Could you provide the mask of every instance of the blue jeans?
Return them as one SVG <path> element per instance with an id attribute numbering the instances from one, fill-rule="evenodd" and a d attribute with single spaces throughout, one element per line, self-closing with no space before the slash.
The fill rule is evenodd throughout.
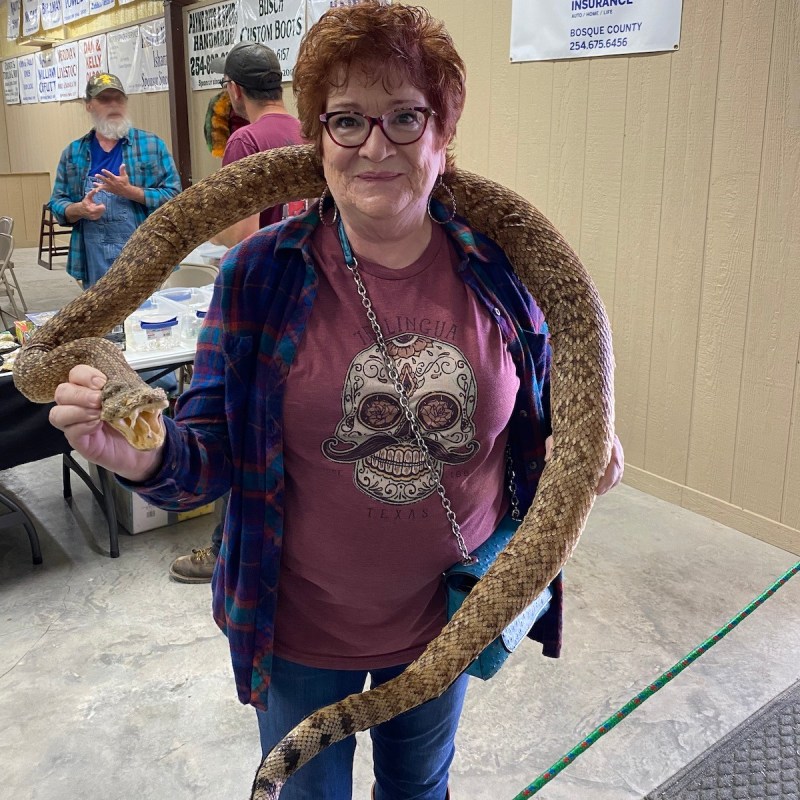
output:
<path id="1" fill-rule="evenodd" d="M 371 729 L 375 779 L 375 800 L 444 800 L 447 792 L 449 768 L 455 752 L 454 742 L 469 677 L 463 673 L 442 696 Z M 364 670 L 335 670 L 307 667 L 275 657 L 273 661 L 267 712 L 257 711 L 262 750 L 264 756 L 297 724 L 315 710 L 363 689 L 368 672 Z M 352 800 L 352 767 L 357 740 L 352 736 L 327 748 L 296 772 L 287 782 L 281 793 L 281 800 Z M 379 686 L 404 671 L 404 665 L 370 671 L 372 687 Z"/>

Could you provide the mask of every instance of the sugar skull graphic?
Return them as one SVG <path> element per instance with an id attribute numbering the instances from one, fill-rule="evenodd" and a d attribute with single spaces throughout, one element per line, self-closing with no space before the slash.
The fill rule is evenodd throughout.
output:
<path id="1" fill-rule="evenodd" d="M 474 414 L 477 398 L 477 388 L 473 370 L 461 350 L 451 343 L 407 332 L 387 340 L 387 349 L 393 359 L 436 468 L 435 473 L 428 469 L 409 423 L 405 417 L 377 346 L 373 345 L 359 352 L 350 364 L 342 392 L 343 417 L 338 424 L 334 436 L 322 442 L 322 452 L 330 461 L 354 464 L 354 483 L 362 492 L 380 501 L 395 504 L 407 504 L 421 500 L 434 492 L 445 464 L 461 464 L 469 460 L 481 447 L 475 436 Z"/>

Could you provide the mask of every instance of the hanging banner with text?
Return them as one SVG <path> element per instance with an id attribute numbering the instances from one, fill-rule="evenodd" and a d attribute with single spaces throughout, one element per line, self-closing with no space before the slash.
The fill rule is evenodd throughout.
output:
<path id="1" fill-rule="evenodd" d="M 39 0 L 22 0 L 22 30 L 23 36 L 30 36 L 34 34 L 38 31 L 40 26 L 39 9 Z"/>
<path id="2" fill-rule="evenodd" d="M 166 30 L 164 19 L 158 19 L 149 23 L 145 23 L 140 26 L 140 59 L 141 83 L 144 92 L 157 92 L 169 90 L 167 59 Z"/>
<path id="3" fill-rule="evenodd" d="M 57 101 L 67 101 L 76 99 L 82 95 L 79 86 L 79 41 L 74 41 L 54 48 L 56 68 L 57 92 Z"/>
<path id="4" fill-rule="evenodd" d="M 239 0 L 230 0 L 188 12 L 187 29 L 187 37 L 190 81 L 193 90 L 213 88 L 219 89 L 221 75 L 209 72 L 209 65 L 213 59 L 225 56 L 237 41 L 239 6 Z"/>
<path id="5" fill-rule="evenodd" d="M 565 59 L 674 50 L 679 47 L 682 6 L 682 0 L 554 0 L 544 3 L 539 0 L 512 0 L 511 62 Z"/>
<path id="6" fill-rule="evenodd" d="M 315 24 L 325 12 L 332 8 L 356 5 L 360 4 L 363 0 L 307 0 L 307 20 L 308 26 Z M 383 5 L 389 5 L 391 0 L 383 0 Z"/>
<path id="7" fill-rule="evenodd" d="M 251 41 L 263 44 L 274 51 L 280 62 L 284 81 L 291 81 L 300 41 L 305 29 L 305 0 L 241 0 L 237 36 L 237 41 Z"/>
<path id="8" fill-rule="evenodd" d="M 7 28 L 6 36 L 7 40 L 14 40 L 19 37 L 20 29 L 21 0 L 8 0 L 7 7 L 8 7 Z"/>
<path id="9" fill-rule="evenodd" d="M 79 90 L 82 96 L 89 78 L 99 73 L 108 71 L 107 62 L 106 34 L 99 34 L 79 41 Z"/>
<path id="10" fill-rule="evenodd" d="M 6 105 L 20 104 L 20 90 L 18 64 L 16 57 L 3 62 L 3 79 L 4 101 Z"/>
<path id="11" fill-rule="evenodd" d="M 108 71 L 119 78 L 127 94 L 135 94 L 142 93 L 143 89 L 138 79 L 139 70 L 138 65 L 140 45 L 140 34 L 138 26 L 107 32 L 107 55 Z"/>
<path id="12" fill-rule="evenodd" d="M 26 56 L 22 56 L 17 59 L 19 76 L 20 98 L 22 104 L 32 104 L 38 102 L 38 97 L 36 76 L 35 59 L 33 54 Z"/>
<path id="13" fill-rule="evenodd" d="M 115 4 L 115 0 L 89 0 L 89 14 L 92 15 L 98 14 L 113 8 Z"/>
<path id="14" fill-rule="evenodd" d="M 63 14 L 63 21 L 65 25 L 76 21 L 89 15 L 90 9 L 90 0 L 62 0 Z"/>
<path id="15" fill-rule="evenodd" d="M 41 103 L 53 102 L 57 101 L 57 91 L 56 64 L 53 50 L 45 50 L 35 53 L 35 60 L 36 68 L 38 101 Z"/>
<path id="16" fill-rule="evenodd" d="M 62 26 L 63 22 L 62 11 L 62 0 L 41 0 L 40 5 L 40 14 L 42 29 L 49 30 Z"/>

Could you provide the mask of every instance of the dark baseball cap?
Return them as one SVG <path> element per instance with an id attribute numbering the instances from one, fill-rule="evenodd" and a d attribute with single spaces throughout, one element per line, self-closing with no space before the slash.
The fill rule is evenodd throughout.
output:
<path id="1" fill-rule="evenodd" d="M 266 91 L 280 87 L 282 82 L 282 70 L 276 54 L 269 48 L 261 43 L 253 42 L 240 42 L 231 49 L 225 58 L 220 57 L 210 61 L 209 70 L 214 73 L 224 74 L 241 86 L 247 89 Z"/>
<path id="2" fill-rule="evenodd" d="M 90 78 L 86 87 L 86 100 L 90 100 L 96 97 L 104 91 L 111 89 L 116 90 L 120 92 L 127 97 L 127 94 L 119 78 L 113 74 L 105 73 L 99 73 Z"/>

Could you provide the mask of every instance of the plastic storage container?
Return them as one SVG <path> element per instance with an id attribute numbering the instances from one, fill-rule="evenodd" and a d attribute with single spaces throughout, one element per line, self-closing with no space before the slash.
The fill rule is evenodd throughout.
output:
<path id="1" fill-rule="evenodd" d="M 195 344 L 207 312 L 213 291 L 213 286 L 206 287 L 174 287 L 156 292 L 155 298 L 164 298 L 180 307 L 182 311 L 181 343 L 190 346 Z"/>
<path id="2" fill-rule="evenodd" d="M 175 349 L 181 346 L 181 336 L 185 313 L 181 306 L 166 298 L 153 295 L 125 320 L 124 326 L 127 349 L 133 352 L 146 352 Z"/>

